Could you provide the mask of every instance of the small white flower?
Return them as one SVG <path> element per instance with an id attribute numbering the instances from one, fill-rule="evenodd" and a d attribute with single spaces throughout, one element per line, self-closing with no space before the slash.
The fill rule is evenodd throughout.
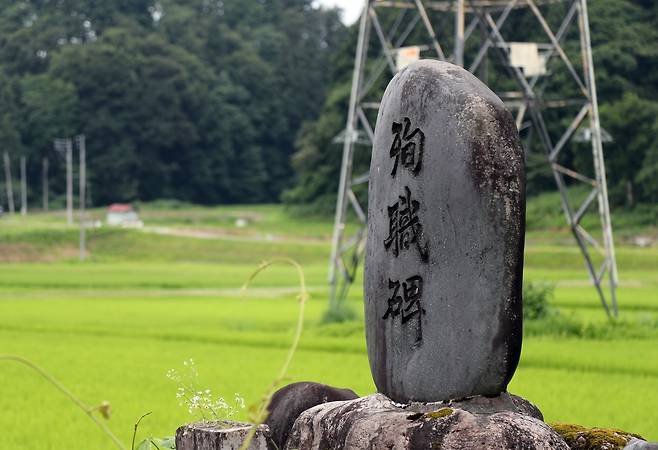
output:
<path id="1" fill-rule="evenodd" d="M 222 396 L 214 397 L 212 389 L 198 389 L 197 384 L 198 372 L 195 366 L 194 360 L 191 358 L 182 362 L 185 369 L 182 374 L 175 369 L 170 369 L 166 374 L 169 379 L 177 383 L 176 395 L 179 405 L 187 408 L 189 414 L 193 415 L 200 414 L 204 421 L 209 417 L 215 420 L 227 419 L 232 417 L 237 414 L 238 410 L 245 408 L 245 402 L 239 393 L 234 393 L 233 401 L 230 403 Z"/>

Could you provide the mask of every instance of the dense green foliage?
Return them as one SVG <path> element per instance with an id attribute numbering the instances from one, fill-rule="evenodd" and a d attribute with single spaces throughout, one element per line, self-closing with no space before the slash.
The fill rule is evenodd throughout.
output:
<path id="1" fill-rule="evenodd" d="M 63 193 L 62 162 L 54 157 L 52 139 L 82 133 L 86 134 L 92 199 L 95 204 L 124 200 L 174 198 L 203 203 L 275 201 L 282 189 L 290 185 L 292 171 L 289 163 L 296 133 L 303 121 L 316 116 L 325 96 L 329 59 L 344 33 L 337 12 L 318 9 L 310 0 L 226 1 L 68 0 L 64 1 L 2 0 L 0 4 L 0 142 L 16 161 L 18 155 L 28 155 L 31 201 L 38 202 L 41 157 L 51 156 L 51 184 L 55 194 Z"/>
<path id="2" fill-rule="evenodd" d="M 311 0 L 211 1 L 204 0 L 66 1 L 0 0 L 0 143 L 12 156 L 14 175 L 17 179 L 17 156 L 28 155 L 29 201 L 39 205 L 41 158 L 50 156 L 52 189 L 55 205 L 64 191 L 62 159 L 52 151 L 53 138 L 85 133 L 87 140 L 92 203 L 170 198 L 206 204 L 275 201 L 282 197 L 286 203 L 325 213 L 333 209 L 342 149 L 333 140 L 344 127 L 358 26 L 343 27 L 336 10 L 320 10 Z M 590 3 L 590 20 L 602 124 L 615 140 L 604 146 L 612 205 L 630 208 L 658 202 L 658 73 L 658 9 L 655 2 L 640 0 L 598 0 Z M 555 188 L 536 133 L 523 135 L 528 150 L 528 188 L 530 195 Z M 522 8 L 513 12 L 502 31 L 506 41 L 533 40 L 548 42 L 530 11 Z M 549 78 L 536 86 L 548 99 L 574 96 L 578 90 L 558 57 L 549 60 Z M 496 91 L 509 91 L 517 88 L 491 49 L 487 73 L 477 72 Z M 560 162 L 592 175 L 590 144 L 581 142 L 563 150 Z M 549 135 L 556 142 L 579 107 L 573 106 L 545 111 Z M 577 70 L 581 66 L 576 22 L 562 42 Z M 567 3 L 544 9 L 551 28 L 558 29 Z M 366 148 L 355 152 L 354 173 L 366 172 L 370 158 Z M 386 72 L 373 83 L 372 95 L 375 100 L 389 80 Z M 451 27 L 437 27 L 442 41 L 451 48 Z M 382 8 L 380 19 L 385 30 L 396 20 Z M 371 56 L 382 58 L 375 34 L 371 33 Z M 424 30 L 418 25 L 407 42 L 423 41 Z M 466 42 L 471 54 L 477 45 L 477 38 Z M 364 186 L 357 187 L 357 195 L 364 196 Z M 371 74 L 375 62 L 365 70 Z"/>
<path id="3" fill-rule="evenodd" d="M 604 145 L 611 200 L 614 206 L 634 207 L 639 203 L 658 203 L 658 142 L 655 138 L 658 131 L 658 8 L 655 2 L 638 0 L 598 0 L 589 2 L 589 12 L 596 77 L 602 124 L 615 140 Z M 344 50 L 333 55 L 332 87 L 319 118 L 301 129 L 293 161 L 298 175 L 298 185 L 285 193 L 284 198 L 289 204 L 324 211 L 332 209 L 338 182 L 341 150 L 332 140 L 344 127 L 353 56 L 357 31 L 352 27 L 350 38 L 344 45 Z M 527 164 L 528 192 L 532 194 L 554 189 L 554 182 L 537 134 L 522 133 L 524 144 L 529 151 Z M 549 43 L 540 25 L 528 9 L 519 9 L 512 14 L 501 31 L 506 41 L 533 41 Z M 537 91 L 544 92 L 546 100 L 561 98 L 575 98 L 578 93 L 576 84 L 559 58 L 552 58 L 547 67 L 551 76 L 537 84 Z M 509 77 L 493 49 L 489 57 L 489 70 L 486 76 L 481 72 L 477 74 L 493 89 L 499 92 L 518 90 L 518 84 Z M 593 176 L 590 143 L 586 142 L 568 146 L 561 154 L 560 163 Z M 581 106 L 544 110 L 549 136 L 556 143 Z M 575 67 L 581 69 L 577 24 L 573 24 L 562 43 Z M 552 29 L 558 29 L 565 12 L 558 3 L 543 11 Z M 359 174 L 368 168 L 368 152 L 357 146 L 355 172 Z M 387 81 L 387 74 L 376 82 L 371 92 L 374 100 L 382 93 Z M 373 61 L 382 56 L 375 33 L 371 33 L 371 56 Z M 443 27 L 437 31 L 449 48 L 451 44 L 451 27 Z M 394 17 L 382 14 L 381 20 L 386 30 L 394 21 Z M 475 50 L 477 39 L 470 39 L 466 49 Z M 366 67 L 366 74 L 372 73 L 372 67 Z M 406 42 L 417 42 L 411 36 Z"/>

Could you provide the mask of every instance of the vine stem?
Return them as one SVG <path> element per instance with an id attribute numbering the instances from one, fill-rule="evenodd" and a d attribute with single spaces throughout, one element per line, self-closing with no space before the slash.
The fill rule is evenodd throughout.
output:
<path id="1" fill-rule="evenodd" d="M 251 282 L 260 273 L 269 267 L 277 263 L 282 263 L 290 265 L 297 270 L 299 280 L 300 292 L 298 298 L 300 306 L 296 325 L 294 337 L 283 364 L 277 376 L 271 384 L 257 412 L 255 423 L 250 430 L 242 444 L 239 450 L 247 450 L 256 433 L 258 426 L 262 424 L 266 419 L 268 414 L 266 410 L 269 403 L 278 386 L 285 377 L 299 344 L 303 329 L 303 322 L 305 311 L 305 304 L 310 296 L 307 289 L 303 270 L 300 264 L 291 258 L 281 257 L 263 262 L 249 277 L 240 291 L 245 292 Z"/>
<path id="2" fill-rule="evenodd" d="M 131 450 L 135 450 L 135 441 L 138 428 L 142 420 L 149 415 L 153 413 L 152 412 L 148 412 L 139 417 L 139 418 L 134 425 L 134 430 L 132 438 Z"/>
<path id="3" fill-rule="evenodd" d="M 127 450 L 124 445 L 112 432 L 107 425 L 96 418 L 92 412 L 99 408 L 90 407 L 77 397 L 67 388 L 60 382 L 43 369 L 28 359 L 14 355 L 6 355 L 0 354 L 0 360 L 17 362 L 24 365 L 33 370 L 37 373 L 52 385 L 77 406 L 81 410 L 86 414 L 89 419 L 93 421 L 120 450 Z"/>

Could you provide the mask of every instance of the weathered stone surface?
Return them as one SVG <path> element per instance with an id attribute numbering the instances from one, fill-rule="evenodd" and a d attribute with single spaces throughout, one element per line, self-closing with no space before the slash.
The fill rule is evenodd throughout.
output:
<path id="1" fill-rule="evenodd" d="M 658 443 L 653 442 L 649 442 L 639 439 L 633 438 L 623 450 L 658 450 Z"/>
<path id="2" fill-rule="evenodd" d="M 500 412 L 511 411 L 533 417 L 539 420 L 543 421 L 543 416 L 540 410 L 531 402 L 518 396 L 506 392 L 494 397 L 476 396 L 468 399 L 426 403 L 413 402 L 404 407 L 406 410 L 421 413 L 428 413 L 445 407 L 449 407 L 455 409 L 462 409 L 474 414 L 492 414 Z"/>
<path id="3" fill-rule="evenodd" d="M 322 384 L 311 382 L 297 382 L 286 386 L 275 392 L 268 406 L 268 416 L 265 422 L 271 431 L 271 439 L 279 449 L 283 447 L 288 437 L 289 432 L 299 415 L 310 408 L 323 403 L 356 399 L 358 395 L 349 389 L 341 389 Z"/>
<path id="4" fill-rule="evenodd" d="M 368 232 L 365 269 L 366 333 L 371 370 L 378 390 L 399 402 L 420 401 L 426 402 L 482 395 L 494 396 L 504 391 L 517 365 L 520 353 L 522 324 L 521 297 L 525 211 L 523 154 L 514 121 L 500 99 L 475 77 L 458 66 L 436 61 L 420 61 L 399 72 L 390 83 L 383 97 L 377 121 L 370 174 Z"/>
<path id="5" fill-rule="evenodd" d="M 220 422 L 204 422 L 189 424 L 178 428 L 176 432 L 176 450 L 239 450 L 253 425 L 248 423 L 226 421 Z M 267 425 L 260 425 L 257 430 L 249 446 L 249 450 L 272 450 L 277 447 L 271 446 L 270 431 Z"/>
<path id="6" fill-rule="evenodd" d="M 483 449 L 500 450 L 516 449 L 531 450 L 568 450 L 569 448 L 561 437 L 539 419 L 516 411 L 505 411 L 483 414 L 435 404 L 438 409 L 430 412 L 413 412 L 412 406 L 402 407 L 381 394 L 377 394 L 351 401 L 326 403 L 307 410 L 296 421 L 285 447 L 290 450 L 333 449 L 387 449 L 404 450 L 408 449 L 479 450 Z"/>

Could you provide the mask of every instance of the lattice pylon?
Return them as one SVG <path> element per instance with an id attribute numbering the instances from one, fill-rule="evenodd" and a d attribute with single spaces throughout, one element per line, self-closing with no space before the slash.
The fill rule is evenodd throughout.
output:
<path id="1" fill-rule="evenodd" d="M 367 0 L 361 14 L 346 127 L 338 140 L 343 142 L 343 150 L 329 270 L 330 307 L 335 307 L 344 300 L 353 281 L 365 248 L 366 213 L 352 187 L 367 182 L 368 173 L 353 177 L 352 164 L 356 144 L 365 144 L 371 147 L 374 133 L 367 111 L 377 111 L 379 98 L 369 100 L 368 96 L 375 83 L 383 76 L 391 77 L 396 71 L 396 53 L 404 46 L 417 45 L 425 56 L 461 65 L 476 75 L 485 75 L 489 52 L 495 54 L 508 77 L 516 81 L 519 91 L 497 93 L 515 114 L 518 129 L 526 129 L 525 116 L 529 117 L 531 128 L 539 137 L 559 191 L 564 215 L 584 258 L 586 269 L 608 317 L 617 317 L 616 289 L 618 278 L 610 214 L 592 55 L 587 5 L 587 0 L 467 0 L 433 1 L 414 0 L 400 1 Z M 536 44 L 542 51 L 545 65 L 556 57 L 569 75 L 577 94 L 574 98 L 551 98 L 541 86 L 551 74 L 539 73 L 527 77 L 520 67 L 511 65 L 510 44 L 504 37 L 506 22 L 513 12 L 522 8 L 531 11 L 538 29 L 543 31 L 547 43 Z M 588 176 L 560 162 L 561 151 L 572 141 L 574 134 L 587 120 L 592 149 L 593 176 Z M 545 112 L 550 108 L 578 107 L 578 112 L 554 144 L 545 120 Z M 581 63 L 576 66 L 565 51 L 562 44 L 576 21 Z M 600 236 L 599 240 L 583 227 L 582 219 L 595 200 L 598 204 L 598 213 L 600 220 Z M 445 23 L 447 18 L 453 20 L 452 55 L 446 55 L 447 46 L 442 46 L 435 27 L 437 23 Z M 570 185 L 565 177 L 591 186 L 590 193 L 582 203 L 575 204 L 569 196 Z M 552 29 L 539 7 L 551 8 L 561 4 L 564 12 L 556 32 Z M 386 32 L 378 18 L 380 9 L 397 9 L 399 14 Z M 347 236 L 345 227 L 349 205 L 353 209 L 360 223 L 355 235 Z M 373 29 L 382 52 L 374 62 L 368 54 Z M 466 43 L 479 33 L 480 40 L 477 52 L 465 54 Z M 423 42 L 407 43 L 409 36 L 419 29 L 423 31 Z M 598 253 L 601 261 L 598 267 L 592 249 Z M 366 79 L 366 66 L 370 70 Z"/>

